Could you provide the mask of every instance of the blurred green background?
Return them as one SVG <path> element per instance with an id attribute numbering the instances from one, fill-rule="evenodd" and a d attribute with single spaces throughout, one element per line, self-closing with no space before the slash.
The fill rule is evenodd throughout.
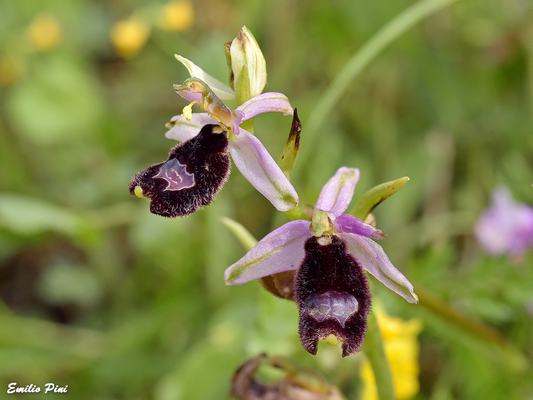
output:
<path id="1" fill-rule="evenodd" d="M 369 38 L 414 1 L 312 0 L 194 0 L 189 22 L 173 27 L 163 21 L 169 3 L 150 1 L 1 0 L 0 7 L 0 392 L 4 399 L 9 382 L 42 386 L 49 381 L 68 388 L 68 394 L 24 394 L 26 399 L 228 399 L 231 375 L 240 364 L 261 352 L 291 357 L 299 365 L 318 369 L 350 399 L 358 398 L 360 383 L 357 370 L 360 355 L 341 360 L 339 347 L 320 346 L 317 357 L 307 354 L 298 342 L 296 305 L 269 296 L 256 281 L 236 288 L 224 285 L 223 271 L 244 254 L 244 249 L 219 220 L 223 215 L 241 222 L 258 239 L 286 221 L 234 168 L 230 180 L 210 206 L 186 218 L 171 220 L 149 214 L 148 202 L 128 195 L 128 182 L 136 172 L 163 160 L 174 143 L 164 137 L 166 123 L 187 104 L 171 88 L 188 77 L 186 69 L 174 59 L 175 52 L 189 58 L 223 82 L 228 78 L 222 43 L 232 40 L 244 24 L 254 33 L 267 59 L 268 91 L 284 92 L 302 119 L 302 156 L 291 177 L 303 204 L 314 204 L 324 183 L 343 165 L 362 170 L 355 198 L 377 184 L 408 175 L 411 181 L 397 194 L 375 210 L 378 227 L 389 235 L 380 244 L 423 296 L 420 306 L 410 305 L 372 279 L 373 299 L 392 315 L 421 319 L 424 329 L 420 335 L 420 390 L 415 399 L 533 399 L 533 258 L 531 252 L 520 259 L 486 257 L 473 238 L 474 223 L 488 205 L 493 187 L 506 184 L 518 201 L 533 204 L 533 7 L 531 0 L 462 0 L 436 13 L 400 36 L 353 81 L 312 141 L 306 140 L 306 123 L 323 92 L 349 59 Z M 256 133 L 277 159 L 290 130 L 290 117 L 263 115 L 256 118 Z M 147 42 L 127 53 L 113 46 L 111 33 L 118 22 L 138 20 Z M 460 321 L 477 321 L 478 332 Z"/>

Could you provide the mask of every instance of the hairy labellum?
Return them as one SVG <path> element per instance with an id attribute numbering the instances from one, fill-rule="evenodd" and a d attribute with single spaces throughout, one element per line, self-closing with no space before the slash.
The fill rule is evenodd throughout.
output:
<path id="1" fill-rule="evenodd" d="M 313 236 L 305 242 L 305 257 L 296 277 L 296 300 L 298 304 L 300 317 L 299 328 L 300 338 L 303 346 L 310 354 L 316 354 L 319 339 L 327 339 L 331 334 L 343 344 L 343 357 L 359 351 L 364 341 L 367 322 L 367 315 L 370 309 L 371 297 L 366 276 L 360 264 L 348 253 L 346 243 L 338 236 L 334 235 L 328 240 L 322 240 Z"/>
<path id="2" fill-rule="evenodd" d="M 153 165 L 135 175 L 129 185 L 130 194 L 151 199 L 150 211 L 155 214 L 167 217 L 185 216 L 210 203 L 227 179 L 230 167 L 227 133 L 221 130 L 218 125 L 205 125 L 195 137 L 174 147 L 170 152 L 167 161 Z"/>

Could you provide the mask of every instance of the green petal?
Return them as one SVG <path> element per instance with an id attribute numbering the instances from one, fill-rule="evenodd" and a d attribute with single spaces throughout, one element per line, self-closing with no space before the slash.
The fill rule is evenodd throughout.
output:
<path id="1" fill-rule="evenodd" d="M 403 187 L 409 179 L 408 177 L 404 177 L 381 184 L 367 191 L 363 196 L 348 213 L 364 221 L 376 206 Z"/>
<path id="2" fill-rule="evenodd" d="M 221 82 L 207 73 L 202 69 L 196 65 L 191 61 L 179 55 L 175 55 L 175 58 L 183 64 L 188 70 L 191 77 L 198 78 L 205 82 L 215 93 L 220 99 L 225 100 L 232 100 L 236 97 L 233 89 Z"/>
<path id="3" fill-rule="evenodd" d="M 300 121 L 297 114 L 297 110 L 294 108 L 293 120 L 290 133 L 287 141 L 285 145 L 281 156 L 278 162 L 278 164 L 288 179 L 293 169 L 299 154 L 300 150 L 300 134 L 302 129 Z"/>

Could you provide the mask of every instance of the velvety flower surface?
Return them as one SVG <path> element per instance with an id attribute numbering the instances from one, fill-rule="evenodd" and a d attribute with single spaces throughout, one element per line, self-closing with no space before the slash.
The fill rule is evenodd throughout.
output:
<path id="1" fill-rule="evenodd" d="M 135 175 L 130 183 L 129 188 L 131 194 L 150 199 L 150 212 L 166 217 L 173 217 L 184 216 L 194 212 L 200 207 L 208 205 L 226 180 L 230 169 L 230 161 L 228 153 L 228 147 L 227 132 L 221 130 L 218 125 L 205 125 L 196 136 L 174 147 L 165 162 L 153 165 Z"/>
<path id="2" fill-rule="evenodd" d="M 524 253 L 533 246 L 533 207 L 515 202 L 507 188 L 501 187 L 495 189 L 492 195 L 492 204 L 479 219 L 475 229 L 475 233 L 477 240 L 486 252 L 492 255 L 508 254 L 517 256 Z"/>
<path id="3" fill-rule="evenodd" d="M 382 248 L 373 239 L 382 239 L 386 236 L 379 230 L 348 214 L 343 214 L 350 204 L 359 175 L 359 169 L 341 167 L 323 188 L 314 209 L 313 221 L 299 220 L 289 222 L 267 235 L 241 259 L 227 269 L 225 273 L 225 283 L 239 285 L 255 279 L 287 271 L 297 271 L 295 282 L 295 292 L 300 314 L 300 336 L 303 346 L 312 354 L 316 353 L 318 339 L 328 339 L 332 335 L 343 344 L 343 357 L 359 350 L 363 342 L 366 329 L 366 318 L 370 305 L 370 294 L 363 269 L 374 275 L 377 279 L 411 303 L 418 303 L 418 298 L 414 293 L 412 285 L 399 270 L 394 267 Z"/>
<path id="4" fill-rule="evenodd" d="M 174 116 L 166 126 L 170 129 L 166 134 L 167 138 L 183 142 L 195 136 L 201 127 L 207 124 L 221 124 L 228 133 L 229 151 L 236 166 L 246 179 L 280 211 L 286 211 L 298 204 L 298 195 L 286 176 L 261 142 L 256 136 L 241 127 L 240 124 L 262 113 L 271 112 L 280 112 L 286 115 L 293 115 L 293 110 L 286 96 L 280 93 L 264 93 L 254 97 L 232 110 L 223 103 L 221 98 L 231 98 L 233 90 L 210 76 L 190 61 L 180 56 L 176 57 L 187 67 L 192 77 L 188 79 L 181 85 L 174 85 L 176 92 L 191 104 L 184 109 L 183 115 Z M 192 113 L 192 106 L 198 107 L 206 113 Z"/>
<path id="5" fill-rule="evenodd" d="M 346 244 L 339 236 L 333 235 L 329 239 L 312 237 L 306 240 L 304 248 L 305 257 L 296 276 L 295 293 L 300 315 L 299 326 L 300 335 L 303 347 L 312 354 L 316 354 L 319 339 L 326 339 L 332 335 L 339 341 L 343 342 L 343 357 L 359 350 L 365 336 L 367 315 L 370 309 L 371 298 L 366 276 L 361 266 L 357 261 L 347 250 Z"/>

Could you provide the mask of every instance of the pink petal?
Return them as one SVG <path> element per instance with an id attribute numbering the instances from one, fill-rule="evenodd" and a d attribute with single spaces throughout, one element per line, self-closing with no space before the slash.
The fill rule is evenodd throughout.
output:
<path id="1" fill-rule="evenodd" d="M 384 239 L 386 236 L 382 231 L 364 222 L 360 219 L 348 214 L 344 214 L 335 219 L 335 224 L 337 228 L 340 232 L 351 233 L 371 238 L 378 239 Z"/>
<path id="2" fill-rule="evenodd" d="M 188 140 L 197 135 L 202 127 L 208 124 L 217 124 L 218 122 L 206 113 L 197 113 L 192 115 L 192 119 L 190 121 L 186 119 L 181 115 L 174 116 L 166 126 L 168 127 L 173 126 L 170 130 L 166 132 L 165 136 L 170 139 L 176 140 L 182 142 Z"/>
<path id="3" fill-rule="evenodd" d="M 190 103 L 197 101 L 201 103 L 202 99 L 202 93 L 196 93 L 189 89 L 190 90 L 176 90 L 176 93 Z M 199 107 L 199 104 L 195 104 L 195 106 Z"/>
<path id="4" fill-rule="evenodd" d="M 357 168 L 340 167 L 333 177 L 329 179 L 329 180 L 323 188 L 315 205 L 314 210 L 322 210 L 332 214 L 336 217 L 338 217 L 344 213 L 348 207 L 351 201 L 355 187 L 361 174 Z"/>
<path id="5" fill-rule="evenodd" d="M 234 136 L 230 138 L 230 152 L 236 166 L 247 180 L 262 194 L 280 211 L 286 211 L 292 208 L 298 204 L 298 194 L 278 165 L 257 137 L 256 137 L 249 132 L 241 128 L 238 136 Z"/>
<path id="6" fill-rule="evenodd" d="M 418 298 L 414 292 L 413 286 L 401 272 L 395 268 L 381 246 L 372 240 L 366 237 L 348 233 L 345 233 L 340 235 L 346 242 L 348 246 L 348 250 L 361 265 L 365 269 L 387 287 L 401 296 L 410 303 L 418 303 Z"/>
<path id="7" fill-rule="evenodd" d="M 292 115 L 293 109 L 290 104 L 288 98 L 284 95 L 280 93 L 269 92 L 254 97 L 247 101 L 237 108 L 238 111 L 242 111 L 244 113 L 243 118 L 244 121 L 254 117 L 259 114 L 269 112 L 281 112 L 287 115 Z"/>
<path id="8" fill-rule="evenodd" d="M 244 118 L 244 114 L 243 112 L 238 110 L 234 110 L 232 113 L 233 131 L 234 134 L 239 135 L 240 131 L 239 125 L 243 122 Z"/>
<path id="9" fill-rule="evenodd" d="M 247 282 L 266 276 L 281 272 L 298 269 L 304 258 L 304 246 L 305 240 L 311 236 L 309 229 L 310 222 L 303 220 L 295 220 L 287 223 L 269 234 L 260 241 L 243 257 L 225 270 L 225 278 L 226 284 L 240 285 Z"/>

